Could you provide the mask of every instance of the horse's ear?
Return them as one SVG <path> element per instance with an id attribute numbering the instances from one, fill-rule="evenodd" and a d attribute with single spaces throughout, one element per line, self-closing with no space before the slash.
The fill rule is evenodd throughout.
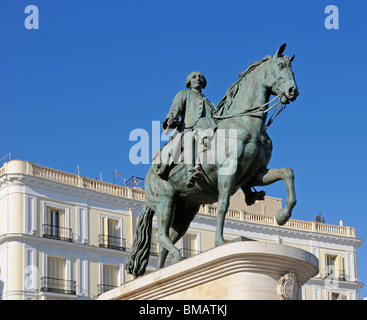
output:
<path id="1" fill-rule="evenodd" d="M 294 60 L 295 56 L 294 54 L 293 56 L 289 58 L 289 61 L 292 62 Z"/>
<path id="2" fill-rule="evenodd" d="M 286 46 L 286 43 L 282 44 L 276 53 L 275 56 L 281 56 L 285 50 Z"/>

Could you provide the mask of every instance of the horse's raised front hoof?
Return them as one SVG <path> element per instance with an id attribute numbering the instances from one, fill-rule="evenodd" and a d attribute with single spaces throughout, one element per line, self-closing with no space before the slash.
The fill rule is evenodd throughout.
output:
<path id="1" fill-rule="evenodd" d="M 276 217 L 277 224 L 282 226 L 283 225 L 288 221 L 291 216 L 291 212 L 290 211 L 285 209 L 286 208 L 282 208 L 277 212 Z"/>

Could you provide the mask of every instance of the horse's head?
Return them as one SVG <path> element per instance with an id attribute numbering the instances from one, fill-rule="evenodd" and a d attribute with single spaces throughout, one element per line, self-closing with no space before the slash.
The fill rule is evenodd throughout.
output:
<path id="1" fill-rule="evenodd" d="M 269 60 L 269 65 L 267 74 L 265 78 L 265 86 L 271 90 L 272 94 L 276 95 L 281 96 L 281 101 L 283 104 L 287 104 L 291 101 L 295 100 L 299 94 L 292 69 L 291 64 L 295 56 L 290 57 L 283 55 L 284 49 L 285 51 L 286 44 L 282 44 L 274 56 Z"/>

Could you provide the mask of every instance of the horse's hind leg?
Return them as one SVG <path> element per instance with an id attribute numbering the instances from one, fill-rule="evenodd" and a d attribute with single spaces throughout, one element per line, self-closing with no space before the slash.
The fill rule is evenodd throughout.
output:
<path id="1" fill-rule="evenodd" d="M 173 258 L 172 262 L 176 262 L 182 259 L 181 258 L 180 251 L 175 247 L 169 236 L 169 232 L 174 218 L 175 211 L 175 207 L 173 201 L 173 197 L 166 197 L 168 198 L 163 198 L 157 206 L 156 213 L 157 211 L 158 231 L 157 240 L 161 249 L 163 246 L 168 252 L 172 254 Z M 160 269 L 162 266 L 162 260 L 160 256 L 158 266 Z M 162 252 L 160 248 L 160 254 Z"/>
<path id="2" fill-rule="evenodd" d="M 170 230 L 169 235 L 171 242 L 174 244 L 184 236 L 188 229 L 192 221 L 199 210 L 199 206 L 196 206 L 189 209 L 185 209 L 177 208 L 174 217 Z M 164 246 L 160 246 L 159 251 L 158 268 L 163 268 L 168 252 L 168 250 Z"/>
<path id="3" fill-rule="evenodd" d="M 286 187 L 287 195 L 286 206 L 278 211 L 276 215 L 276 220 L 279 225 L 284 225 L 288 220 L 291 216 L 292 210 L 296 204 L 296 200 L 294 182 L 294 174 L 292 169 L 288 168 L 283 168 L 281 169 L 267 169 L 259 173 L 256 178 L 252 183 L 253 186 L 265 186 L 273 183 L 280 180 L 284 181 Z"/>
<path id="4" fill-rule="evenodd" d="M 215 245 L 218 246 L 224 243 L 224 239 L 223 234 L 225 218 L 227 212 L 229 207 L 230 202 L 230 198 L 232 191 L 234 183 L 234 175 L 230 176 L 218 176 L 218 188 L 219 192 L 218 194 L 217 215 L 217 219 L 215 239 Z"/>

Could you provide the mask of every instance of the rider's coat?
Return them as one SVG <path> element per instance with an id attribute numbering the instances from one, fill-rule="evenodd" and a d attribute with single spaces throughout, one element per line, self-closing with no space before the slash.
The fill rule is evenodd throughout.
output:
<path id="1" fill-rule="evenodd" d="M 216 126 L 212 115 L 216 108 L 215 104 L 211 102 L 202 94 L 200 95 L 190 90 L 183 90 L 178 92 L 174 99 L 170 109 L 165 120 L 172 119 L 178 120 L 181 115 L 181 120 L 176 129 L 180 132 L 182 132 L 186 129 L 199 129 L 204 130 L 210 128 L 214 129 Z M 166 121 L 163 125 L 163 129 L 172 129 L 176 126 L 167 126 Z"/>

